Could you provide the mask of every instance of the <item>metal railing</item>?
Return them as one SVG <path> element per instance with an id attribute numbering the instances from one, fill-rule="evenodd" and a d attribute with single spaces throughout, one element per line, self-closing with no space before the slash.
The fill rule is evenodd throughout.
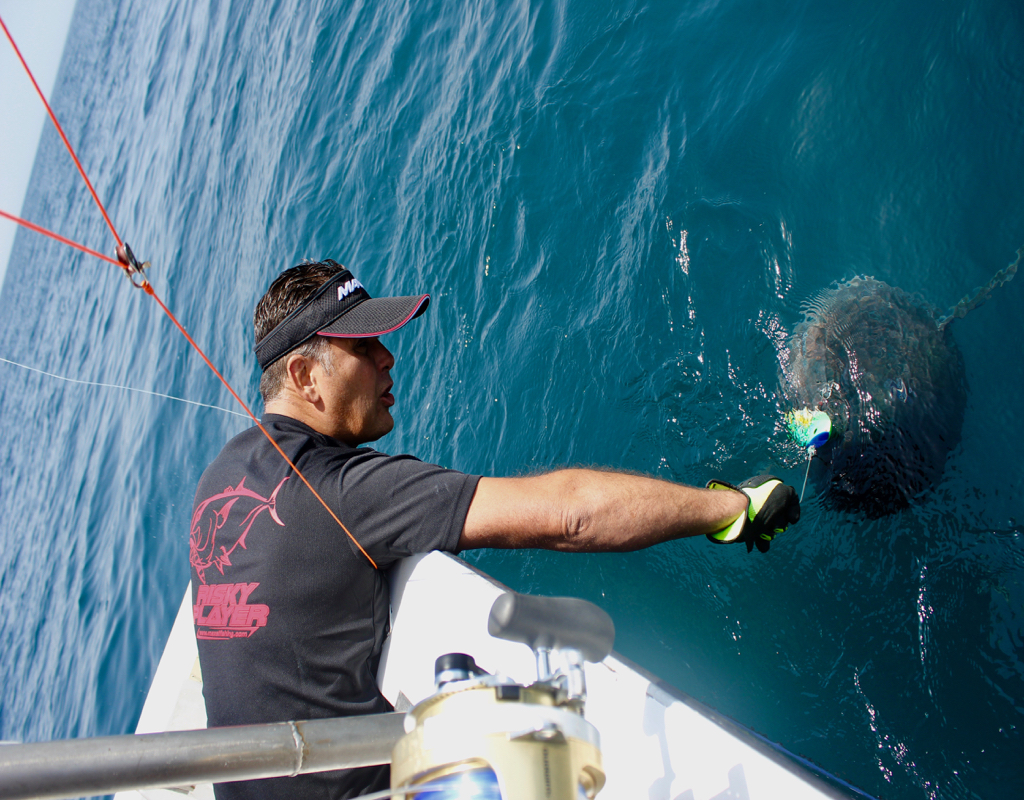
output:
<path id="1" fill-rule="evenodd" d="M 15 800 L 77 797 L 110 794 L 121 790 L 184 787 L 197 784 L 285 776 L 390 763 L 392 749 L 404 732 L 404 714 L 397 712 L 388 714 L 161 733 L 115 736 L 0 746 L 0 799 Z"/>

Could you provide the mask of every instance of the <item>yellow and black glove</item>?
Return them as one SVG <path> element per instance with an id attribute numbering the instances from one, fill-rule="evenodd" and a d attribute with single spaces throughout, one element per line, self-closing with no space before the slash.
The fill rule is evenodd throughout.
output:
<path id="1" fill-rule="evenodd" d="M 716 480 L 709 481 L 706 488 L 741 491 L 749 497 L 747 511 L 724 529 L 706 535 L 713 541 L 719 543 L 746 542 L 748 554 L 756 546 L 759 552 L 765 553 L 776 534 L 784 532 L 789 524 L 796 523 L 800 517 L 800 503 L 794 488 L 784 484 L 774 476 L 764 475 L 747 480 L 737 486 Z"/>

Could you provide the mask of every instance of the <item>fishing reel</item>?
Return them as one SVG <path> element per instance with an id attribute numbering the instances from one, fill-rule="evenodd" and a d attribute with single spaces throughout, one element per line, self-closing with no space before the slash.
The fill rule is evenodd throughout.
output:
<path id="1" fill-rule="evenodd" d="M 535 652 L 538 680 L 526 686 L 479 668 L 471 656 L 461 653 L 444 654 L 435 661 L 435 693 L 413 707 L 405 718 L 405 733 L 392 752 L 391 778 L 394 796 L 412 800 L 581 800 L 594 798 L 605 784 L 598 730 L 583 718 L 586 696 L 584 662 L 601 662 L 612 650 L 615 627 L 605 611 L 581 599 L 539 597 L 507 593 L 496 599 L 489 614 L 488 633 L 498 638 L 527 645 Z"/>

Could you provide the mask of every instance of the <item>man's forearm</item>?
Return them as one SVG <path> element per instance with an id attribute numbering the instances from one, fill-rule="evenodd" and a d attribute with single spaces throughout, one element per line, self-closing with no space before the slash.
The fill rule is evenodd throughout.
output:
<path id="1" fill-rule="evenodd" d="M 747 509 L 747 497 L 739 492 L 710 491 L 636 475 L 571 468 L 528 478 L 481 479 L 469 511 L 460 545 L 464 549 L 479 547 L 531 547 L 570 551 L 620 551 L 635 550 L 672 539 L 712 532 L 726 527 Z"/>

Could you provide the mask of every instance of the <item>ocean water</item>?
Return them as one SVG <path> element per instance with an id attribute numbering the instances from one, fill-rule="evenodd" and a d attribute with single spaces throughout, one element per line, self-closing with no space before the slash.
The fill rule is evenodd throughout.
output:
<path id="1" fill-rule="evenodd" d="M 428 314 L 393 336 L 398 426 L 378 447 L 479 474 L 521 474 L 566 465 L 603 465 L 695 484 L 771 471 L 799 486 L 805 461 L 782 433 L 777 353 L 806 300 L 836 281 L 869 274 L 947 308 L 1012 260 L 1024 237 L 1024 7 L 1017 0 L 950 2 L 488 0 L 254 3 L 79 0 L 52 103 L 120 232 L 151 268 L 154 287 L 243 397 L 256 404 L 258 368 L 251 352 L 251 309 L 276 273 L 306 257 L 341 260 L 376 294 L 431 292 Z M 830 509 L 809 487 L 802 519 L 763 556 L 693 538 L 630 554 L 569 556 L 533 551 L 468 553 L 473 563 L 519 591 L 580 596 L 601 604 L 618 624 L 617 650 L 689 693 L 871 794 L 886 798 L 996 798 L 1024 786 L 1024 469 L 1019 453 L 1024 377 L 1024 278 L 1018 278 L 953 327 L 970 383 L 962 436 L 939 485 L 910 509 L 874 521 Z M 207 462 L 247 422 L 222 411 L 117 388 L 70 383 L 0 361 L 0 739 L 37 740 L 132 731 L 188 577 L 187 532 L 194 486 Z M 230 409 L 230 397 L 152 301 L 108 265 L 25 231 L 18 234 L 0 301 L 0 357 L 78 381 L 126 386 Z M 114 243 L 51 126 L 46 126 L 22 216 L 110 254 Z"/>

